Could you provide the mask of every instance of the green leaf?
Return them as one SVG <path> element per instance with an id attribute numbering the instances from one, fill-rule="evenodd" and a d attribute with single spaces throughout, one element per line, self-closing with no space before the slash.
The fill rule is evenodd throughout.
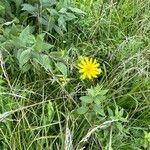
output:
<path id="1" fill-rule="evenodd" d="M 56 0 L 42 0 L 43 6 L 45 4 L 46 7 L 50 7 L 56 3 Z"/>
<path id="2" fill-rule="evenodd" d="M 52 104 L 53 103 L 49 101 L 49 103 L 47 103 L 47 107 L 48 115 L 48 120 L 52 121 L 54 114 L 54 109 Z"/>
<path id="3" fill-rule="evenodd" d="M 56 65 L 60 72 L 65 76 L 67 76 L 67 66 L 63 63 L 59 62 L 61 63 L 57 63 Z"/>
<path id="4" fill-rule="evenodd" d="M 63 28 L 62 29 L 62 30 L 67 31 L 66 27 L 66 23 L 64 17 L 61 15 L 58 19 L 58 23 L 59 27 Z"/>
<path id="5" fill-rule="evenodd" d="M 40 34 L 36 36 L 38 37 L 35 38 L 34 45 L 34 49 L 39 52 L 42 52 L 47 51 L 54 46 L 48 43 L 44 42 L 44 38 L 45 34 Z"/>
<path id="6" fill-rule="evenodd" d="M 28 70 L 32 68 L 32 65 L 28 63 L 24 64 L 22 68 L 21 68 L 23 73 L 27 72 Z"/>
<path id="7" fill-rule="evenodd" d="M 84 114 L 88 111 L 88 107 L 84 107 L 86 106 L 82 107 L 84 106 L 80 107 L 77 109 L 77 113 L 80 114 Z"/>
<path id="8" fill-rule="evenodd" d="M 42 50 L 43 38 L 38 35 L 36 38 L 35 44 L 34 45 L 34 49 L 39 52 L 43 51 Z"/>
<path id="9" fill-rule="evenodd" d="M 58 16 L 59 14 L 58 13 L 55 9 L 51 8 L 46 8 L 46 9 L 50 14 L 50 15 L 54 16 Z"/>
<path id="10" fill-rule="evenodd" d="M 60 35 L 63 36 L 63 32 L 62 32 L 61 28 L 56 25 L 53 26 L 55 27 L 53 27 L 56 32 Z"/>
<path id="11" fill-rule="evenodd" d="M 41 55 L 42 59 L 42 64 L 41 65 L 47 70 L 53 71 L 52 70 L 52 68 L 50 58 L 46 55 Z"/>
<path id="12" fill-rule="evenodd" d="M 114 116 L 114 114 L 112 110 L 108 107 L 107 106 L 107 110 L 110 118 L 110 116 Z"/>
<path id="13" fill-rule="evenodd" d="M 0 11 L 5 9 L 5 7 L 1 5 L 0 6 Z"/>
<path id="14" fill-rule="evenodd" d="M 48 71 L 48 70 L 51 71 L 52 71 L 51 61 L 49 57 L 48 56 L 48 55 L 36 53 L 33 53 L 33 60 L 38 63 L 43 67 L 44 67 L 44 69 Z"/>
<path id="15" fill-rule="evenodd" d="M 55 50 L 54 52 L 50 52 L 50 54 L 51 58 L 56 59 L 60 59 L 62 57 L 61 52 L 56 52 Z"/>
<path id="16" fill-rule="evenodd" d="M 73 12 L 77 13 L 78 14 L 84 14 L 85 16 L 86 13 L 79 9 L 77 8 L 69 7 L 67 8 Z"/>
<path id="17" fill-rule="evenodd" d="M 94 98 L 94 102 L 98 105 L 103 102 L 104 99 L 105 101 L 106 97 L 107 96 L 97 96 Z"/>
<path id="18" fill-rule="evenodd" d="M 93 102 L 93 98 L 89 96 L 84 96 L 80 97 L 80 100 L 85 103 L 92 103 Z"/>
<path id="19" fill-rule="evenodd" d="M 24 30 L 20 33 L 19 38 L 22 42 L 26 44 L 27 43 L 33 43 L 34 42 L 33 39 L 34 39 L 31 33 L 30 34 L 30 29 L 28 25 Z"/>
<path id="20" fill-rule="evenodd" d="M 66 8 L 62 8 L 59 10 L 60 11 L 58 12 L 63 14 L 67 12 L 67 9 Z"/>
<path id="21" fill-rule="evenodd" d="M 42 45 L 42 51 L 47 51 L 52 48 L 54 47 L 54 46 L 48 43 L 43 42 Z"/>
<path id="22" fill-rule="evenodd" d="M 20 6 L 23 2 L 23 0 L 11 0 L 14 1 L 15 4 L 17 9 L 19 9 Z"/>
<path id="23" fill-rule="evenodd" d="M 106 95 L 106 93 L 110 90 L 101 90 L 99 94 L 99 95 L 104 96 L 102 95 Z"/>
<path id="24" fill-rule="evenodd" d="M 28 13 L 35 14 L 35 13 L 37 10 L 38 9 L 30 4 L 22 4 L 23 8 L 21 9 L 27 11 Z"/>
<path id="25" fill-rule="evenodd" d="M 77 18 L 73 13 L 68 13 L 68 12 L 64 15 L 66 16 L 64 16 L 66 21 L 70 21 Z"/>
<path id="26" fill-rule="evenodd" d="M 122 132 L 123 131 L 123 127 L 121 123 L 119 122 L 117 122 L 116 125 L 120 132 Z"/>
<path id="27" fill-rule="evenodd" d="M 31 49 L 26 49 L 28 50 L 24 50 L 20 55 L 19 57 L 18 55 L 19 60 L 19 64 L 20 68 L 22 68 L 24 64 L 28 62 L 31 56 Z"/>
<path id="28" fill-rule="evenodd" d="M 101 105 L 99 105 L 95 104 L 93 107 L 93 109 L 94 111 L 102 116 L 106 116 L 105 115 L 103 108 L 102 109 Z"/>

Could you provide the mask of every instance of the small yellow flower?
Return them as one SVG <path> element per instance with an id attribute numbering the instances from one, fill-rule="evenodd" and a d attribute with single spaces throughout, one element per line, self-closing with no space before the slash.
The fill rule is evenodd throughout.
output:
<path id="1" fill-rule="evenodd" d="M 100 65 L 101 64 L 97 63 L 96 59 L 85 57 L 86 58 L 81 58 L 81 60 L 79 64 L 78 63 L 79 69 L 79 73 L 83 74 L 81 75 L 81 79 L 85 79 L 87 78 L 91 80 L 93 78 L 97 78 L 98 76 L 99 74 L 100 76 L 101 70 L 99 67 Z"/>
<path id="2" fill-rule="evenodd" d="M 58 78 L 59 80 L 62 84 L 64 87 L 70 80 L 70 79 L 64 76 L 61 76 Z"/>

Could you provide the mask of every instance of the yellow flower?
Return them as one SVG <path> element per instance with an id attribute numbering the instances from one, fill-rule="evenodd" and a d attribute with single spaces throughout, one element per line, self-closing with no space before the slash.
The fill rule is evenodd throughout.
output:
<path id="1" fill-rule="evenodd" d="M 64 76 L 61 76 L 58 78 L 59 80 L 62 84 L 64 87 L 70 80 L 70 79 Z"/>
<path id="2" fill-rule="evenodd" d="M 99 65 L 101 64 L 97 63 L 96 59 L 85 57 L 86 58 L 81 58 L 81 60 L 79 64 L 78 63 L 79 69 L 79 73 L 83 74 L 81 75 L 81 79 L 85 79 L 87 78 L 91 80 L 93 78 L 97 78 L 100 73 L 101 73 L 101 68 L 100 70 Z"/>

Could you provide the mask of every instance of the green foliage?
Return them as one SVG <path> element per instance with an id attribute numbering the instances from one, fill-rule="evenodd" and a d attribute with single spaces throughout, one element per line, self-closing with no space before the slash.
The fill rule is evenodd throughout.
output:
<path id="1" fill-rule="evenodd" d="M 84 96 L 80 97 L 80 99 L 82 103 L 82 107 L 79 108 L 78 111 L 79 114 L 83 114 L 87 112 L 88 110 L 93 111 L 96 113 L 101 114 L 99 115 L 105 116 L 103 105 L 103 103 L 104 103 L 106 99 L 106 95 L 108 91 L 109 90 L 102 90 L 102 86 L 101 88 L 98 84 L 96 87 L 92 87 L 89 89 L 87 89 L 88 93 L 87 96 Z"/>
<path id="2" fill-rule="evenodd" d="M 23 150 L 35 149 L 54 150 L 58 149 L 63 150 L 82 149 L 95 150 L 99 149 L 106 150 L 146 150 L 150 149 L 149 124 L 150 126 L 150 103 L 149 99 L 150 95 L 150 54 L 149 50 L 150 44 L 149 36 L 150 30 L 150 15 L 149 11 L 150 1 L 146 0 L 140 0 L 136 1 L 126 0 L 113 1 L 95 0 L 74 1 L 68 0 L 1 0 L 0 3 L 0 150 Z M 77 63 L 80 56 L 86 56 L 96 58 L 102 71 L 101 75 L 96 80 L 81 80 L 78 71 Z"/>

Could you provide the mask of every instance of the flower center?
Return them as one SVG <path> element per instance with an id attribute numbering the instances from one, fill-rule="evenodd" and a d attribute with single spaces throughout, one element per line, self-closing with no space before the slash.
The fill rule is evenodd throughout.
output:
<path id="1" fill-rule="evenodd" d="M 93 68 L 92 69 L 91 65 L 87 65 L 85 69 L 86 72 L 90 74 L 92 72 Z"/>

